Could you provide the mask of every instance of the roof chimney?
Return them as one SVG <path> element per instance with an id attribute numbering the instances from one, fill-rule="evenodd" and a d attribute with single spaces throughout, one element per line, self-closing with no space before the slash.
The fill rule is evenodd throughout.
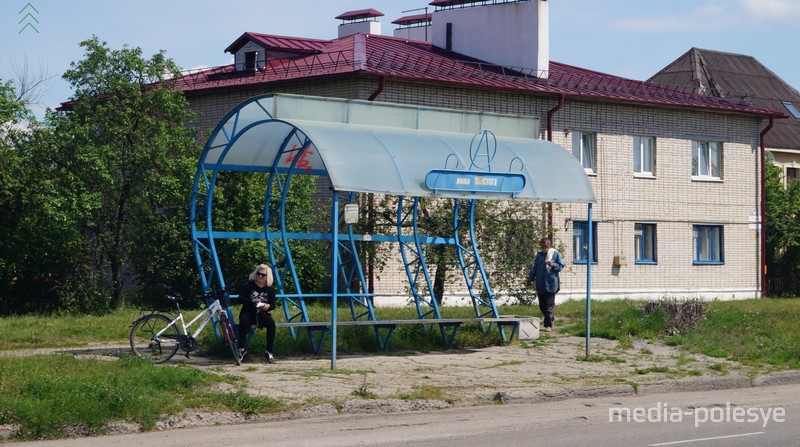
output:
<path id="1" fill-rule="evenodd" d="M 426 11 L 424 14 L 419 14 L 404 16 L 391 22 L 393 24 L 399 25 L 393 33 L 394 37 L 430 42 L 431 40 L 431 14 L 427 12 L 428 7 L 420 8 Z"/>
<path id="2" fill-rule="evenodd" d="M 495 64 L 524 71 L 539 77 L 547 77 L 549 72 L 549 10 L 547 0 L 497 0 L 489 4 L 481 0 L 434 0 L 429 4 L 437 8 L 432 14 L 432 42 L 435 46 Z"/>
<path id="3" fill-rule="evenodd" d="M 339 26 L 338 33 L 339 38 L 359 33 L 376 34 L 381 35 L 381 23 L 375 18 L 384 16 L 384 14 L 374 9 L 364 9 L 360 10 L 350 11 L 341 14 L 335 18 L 343 21 Z"/>

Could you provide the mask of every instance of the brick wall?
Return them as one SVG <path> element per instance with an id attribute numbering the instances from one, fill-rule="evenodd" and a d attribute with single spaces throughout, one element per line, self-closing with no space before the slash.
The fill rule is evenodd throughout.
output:
<path id="1" fill-rule="evenodd" d="M 748 222 L 759 201 L 757 149 L 761 121 L 752 117 L 691 110 L 569 100 L 553 117 L 553 141 L 571 151 L 572 134 L 576 131 L 594 132 L 597 136 L 597 174 L 590 177 L 597 201 L 593 206 L 593 218 L 598 224 L 598 262 L 592 266 L 592 297 L 627 297 L 696 296 L 727 299 L 756 296 L 759 283 L 758 235 Z M 547 112 L 558 104 L 558 98 L 415 83 L 388 81 L 377 101 L 531 116 L 541 119 L 541 138 L 546 138 Z M 199 113 L 197 124 L 202 142 L 225 114 L 245 99 L 265 93 L 276 92 L 366 100 L 377 88 L 377 80 L 365 78 L 276 86 L 269 89 L 190 95 L 191 106 Z M 572 222 L 587 218 L 587 205 L 557 204 L 555 210 L 556 245 L 562 244 L 568 267 L 563 276 L 561 298 L 583 298 L 586 286 L 586 265 L 572 263 Z M 695 136 L 723 140 L 723 175 L 720 181 L 693 180 L 691 174 L 692 140 Z M 714 224 L 724 226 L 724 265 L 693 265 L 692 224 Z M 657 224 L 657 265 L 642 265 L 634 263 L 634 226 L 636 222 Z M 654 178 L 635 177 L 633 171 L 633 135 L 656 137 L 656 170 Z M 398 256 L 389 262 L 379 277 L 376 293 L 405 295 L 407 281 Z M 615 255 L 626 255 L 628 266 L 615 267 L 611 263 Z M 455 295 L 464 295 L 465 287 L 457 282 L 449 290 Z"/>

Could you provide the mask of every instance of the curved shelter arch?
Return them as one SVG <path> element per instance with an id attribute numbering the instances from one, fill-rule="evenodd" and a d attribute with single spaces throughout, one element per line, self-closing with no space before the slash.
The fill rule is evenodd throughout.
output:
<path id="1" fill-rule="evenodd" d="M 582 165 L 570 153 L 554 143 L 537 139 L 539 122 L 536 118 L 284 94 L 268 94 L 246 100 L 228 113 L 213 130 L 199 159 L 193 186 L 190 211 L 193 248 L 203 290 L 227 287 L 217 246 L 222 239 L 263 239 L 268 251 L 287 322 L 310 323 L 304 302 L 310 298 L 331 297 L 331 360 L 335 367 L 337 306 L 339 298 L 348 300 L 352 320 L 378 321 L 364 283 L 364 275 L 355 245 L 357 241 L 398 242 L 419 318 L 435 322 L 442 319 L 431 285 L 423 250 L 424 244 L 441 243 L 456 246 L 460 267 L 478 317 L 499 317 L 474 236 L 474 205 L 476 200 L 507 200 L 588 204 L 588 220 L 595 197 Z M 215 226 L 215 189 L 221 172 L 265 173 L 263 231 L 221 230 Z M 308 174 L 325 178 L 332 195 L 329 230 L 318 233 L 293 233 L 288 231 L 286 209 L 290 183 L 295 176 Z M 373 193 L 398 196 L 396 236 L 355 234 L 348 213 L 356 193 Z M 327 240 L 331 245 L 331 291 L 323 294 L 302 290 L 293 261 L 290 240 Z M 432 197 L 453 200 L 453 223 L 451 235 L 426 235 L 420 230 L 417 217 L 419 199 Z M 374 326 L 377 338 L 382 342 L 378 324 Z M 587 306 L 591 280 L 587 277 Z M 439 324 L 444 337 L 446 325 Z"/>

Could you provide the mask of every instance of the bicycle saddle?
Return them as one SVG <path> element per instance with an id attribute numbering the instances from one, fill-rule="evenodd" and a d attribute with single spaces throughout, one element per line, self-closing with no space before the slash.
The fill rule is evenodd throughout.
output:
<path id="1" fill-rule="evenodd" d="M 176 303 L 182 301 L 182 297 L 178 296 L 169 295 L 165 295 L 165 299 L 166 299 L 169 301 Z"/>

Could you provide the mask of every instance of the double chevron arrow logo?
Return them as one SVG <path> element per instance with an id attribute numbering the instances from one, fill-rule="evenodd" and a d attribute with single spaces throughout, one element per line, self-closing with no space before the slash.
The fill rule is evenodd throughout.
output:
<path id="1" fill-rule="evenodd" d="M 18 24 L 22 25 L 22 27 L 18 33 L 19 34 L 28 29 L 31 29 L 37 33 L 40 33 L 35 24 L 39 24 L 39 20 L 36 18 L 36 14 L 39 14 L 39 11 L 29 2 L 19 11 L 18 15 L 23 15 Z"/>

